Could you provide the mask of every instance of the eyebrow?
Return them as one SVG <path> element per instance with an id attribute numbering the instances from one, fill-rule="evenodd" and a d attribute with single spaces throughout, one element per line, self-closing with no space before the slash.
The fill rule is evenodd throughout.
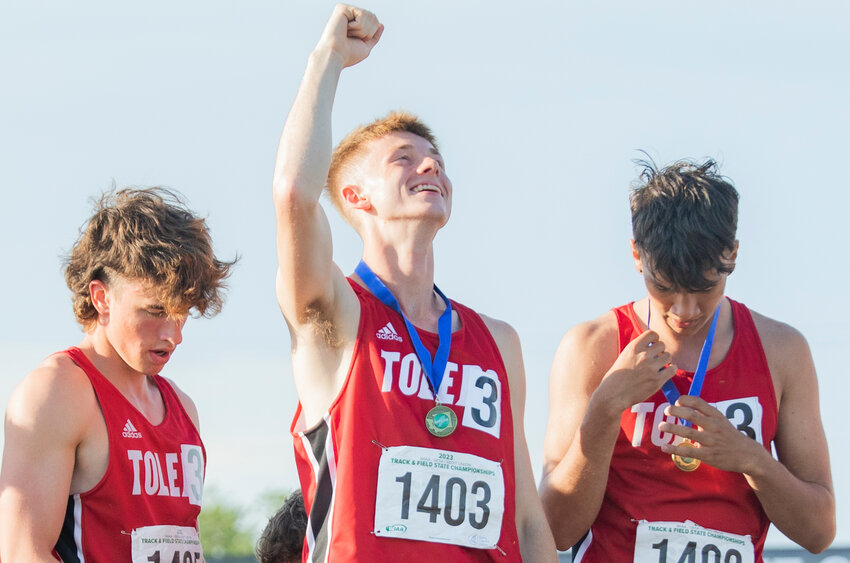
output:
<path id="1" fill-rule="evenodd" d="M 394 152 L 402 150 L 416 149 L 411 143 L 406 143 L 395 147 Z M 442 160 L 442 155 L 435 147 L 431 146 L 428 150 L 429 154 L 439 156 Z"/>

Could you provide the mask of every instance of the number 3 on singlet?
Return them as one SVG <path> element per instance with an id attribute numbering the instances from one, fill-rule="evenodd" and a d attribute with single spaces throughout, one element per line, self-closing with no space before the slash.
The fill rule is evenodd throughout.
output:
<path id="1" fill-rule="evenodd" d="M 384 449 L 379 463 L 374 534 L 379 537 L 389 537 L 451 544 L 484 549 L 494 548 L 498 542 L 504 511 L 504 479 L 501 467 L 498 463 L 471 454 L 410 446 L 399 446 Z"/>

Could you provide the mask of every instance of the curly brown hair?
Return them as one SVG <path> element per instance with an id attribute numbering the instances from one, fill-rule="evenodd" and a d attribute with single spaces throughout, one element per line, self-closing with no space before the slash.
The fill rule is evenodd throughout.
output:
<path id="1" fill-rule="evenodd" d="M 340 190 L 341 176 L 353 158 L 360 153 L 364 144 L 395 132 L 408 132 L 424 138 L 438 150 L 437 141 L 430 129 L 414 114 L 402 111 L 393 111 L 384 117 L 358 127 L 349 133 L 335 148 L 332 155 L 327 179 L 326 190 L 331 201 L 343 217 L 348 219 L 342 208 Z"/>
<path id="2" fill-rule="evenodd" d="M 91 281 L 100 280 L 108 285 L 114 276 L 143 281 L 156 289 L 168 315 L 188 314 L 191 310 L 209 318 L 219 312 L 222 305 L 224 282 L 236 260 L 227 262 L 219 260 L 214 255 L 211 238 L 204 219 L 194 215 L 176 192 L 160 187 L 146 188 L 127 188 L 104 193 L 96 203 L 92 215 L 85 224 L 66 261 L 65 278 L 73 297 L 73 306 L 76 319 L 88 331 L 99 316 L 91 300 L 89 286 Z"/>

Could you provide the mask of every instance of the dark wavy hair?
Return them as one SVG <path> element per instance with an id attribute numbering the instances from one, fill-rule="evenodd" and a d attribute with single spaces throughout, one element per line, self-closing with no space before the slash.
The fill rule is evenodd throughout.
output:
<path id="1" fill-rule="evenodd" d="M 652 161 L 640 160 L 635 162 L 644 168 L 631 193 L 632 228 L 636 247 L 644 264 L 650 271 L 675 287 L 692 292 L 707 290 L 713 282 L 705 277 L 707 273 L 730 274 L 735 266 L 725 257 L 735 248 L 739 195 L 729 180 L 719 174 L 716 161 L 709 159 L 702 163 L 682 159 L 659 170 Z"/>
<path id="2" fill-rule="evenodd" d="M 257 542 L 256 549 L 256 555 L 259 563 L 287 563 L 301 561 L 303 544 L 307 525 L 307 518 L 302 494 L 299 489 L 288 496 L 280 509 L 269 521 Z"/>
<path id="3" fill-rule="evenodd" d="M 86 329 L 91 328 L 98 314 L 91 301 L 89 283 L 98 279 L 108 285 L 114 276 L 146 282 L 158 292 L 168 315 L 188 314 L 191 310 L 202 316 L 212 316 L 219 312 L 222 305 L 224 282 L 236 260 L 226 262 L 217 259 L 213 251 L 211 238 L 204 219 L 194 216 L 176 192 L 159 187 L 137 189 L 129 188 L 105 192 L 96 203 L 92 215 L 81 229 L 79 236 L 66 260 L 65 278 L 73 297 L 73 306 L 76 319 Z"/>

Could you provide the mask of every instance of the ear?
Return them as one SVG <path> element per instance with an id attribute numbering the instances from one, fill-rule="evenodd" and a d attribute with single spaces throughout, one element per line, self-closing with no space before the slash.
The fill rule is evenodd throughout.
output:
<path id="1" fill-rule="evenodd" d="M 630 246 L 636 269 L 639 273 L 643 274 L 643 268 L 641 259 L 640 254 L 636 247 L 634 239 L 630 239 Z"/>
<path id="2" fill-rule="evenodd" d="M 103 281 L 99 280 L 92 280 L 89 285 L 90 298 L 94 307 L 98 313 L 98 316 L 109 315 L 109 301 L 110 303 L 109 289 Z"/>
<path id="3" fill-rule="evenodd" d="M 342 188 L 341 193 L 343 201 L 349 206 L 355 209 L 368 210 L 372 207 L 367 195 L 361 192 L 359 187 L 354 185 L 347 185 Z"/>

